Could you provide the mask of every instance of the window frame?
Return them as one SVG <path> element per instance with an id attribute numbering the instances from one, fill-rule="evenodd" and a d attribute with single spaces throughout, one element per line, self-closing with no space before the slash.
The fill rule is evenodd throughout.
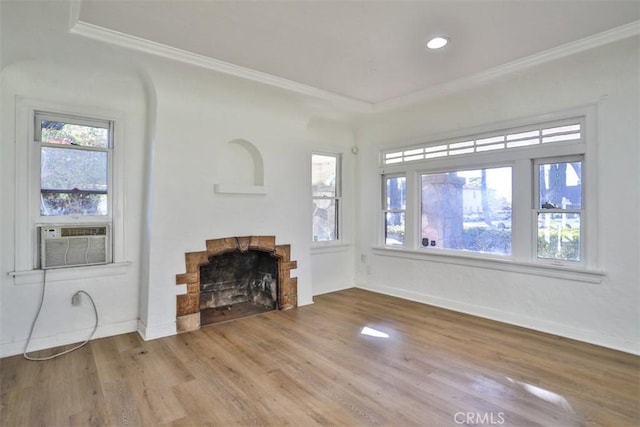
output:
<path id="1" fill-rule="evenodd" d="M 579 155 L 558 156 L 533 159 L 532 164 L 533 179 L 532 220 L 532 230 L 533 234 L 532 243 L 532 256 L 538 263 L 559 266 L 567 266 L 584 267 L 586 263 L 588 249 L 583 236 L 586 237 L 585 228 L 587 211 L 586 207 L 590 206 L 589 197 L 585 197 L 587 189 L 585 185 L 585 170 L 589 171 L 585 164 L 585 157 L 583 153 Z M 580 217 L 580 259 L 577 261 L 548 258 L 543 258 L 538 256 L 537 240 L 538 238 L 538 214 L 545 213 L 551 214 L 556 213 L 565 214 L 578 213 Z M 581 209 L 564 209 L 560 208 L 552 209 L 547 209 L 541 208 L 539 166 L 544 164 L 559 163 L 571 163 L 572 161 L 577 162 L 581 162 Z"/>
<path id="2" fill-rule="evenodd" d="M 382 237 L 381 241 L 384 246 L 397 247 L 406 247 L 408 243 L 407 240 L 408 236 L 407 232 L 408 212 L 408 203 L 409 179 L 405 173 L 394 173 L 390 174 L 381 174 L 382 181 L 381 183 L 383 189 L 381 193 L 381 200 L 382 222 L 383 226 L 382 233 Z M 387 180 L 395 178 L 405 178 L 405 209 L 387 209 Z M 387 213 L 404 213 L 404 239 L 402 244 L 393 245 L 389 245 L 386 243 L 387 237 Z"/>
<path id="3" fill-rule="evenodd" d="M 419 216 L 420 204 L 419 178 L 422 173 L 433 173 L 490 167 L 512 166 L 512 257 L 501 257 L 471 252 L 451 251 L 419 245 L 420 221 L 416 218 L 407 222 L 406 234 L 415 234 L 415 238 L 403 248 L 385 246 L 383 236 L 384 230 L 378 226 L 377 243 L 373 248 L 375 254 L 420 259 L 463 265 L 471 264 L 487 268 L 510 271 L 518 271 L 553 277 L 572 278 L 588 282 L 600 282 L 604 274 L 600 269 L 598 226 L 596 222 L 598 202 L 597 197 L 597 105 L 587 105 L 562 111 L 486 125 L 437 135 L 427 138 L 379 147 L 378 170 L 380 174 L 392 174 L 405 173 L 407 177 L 407 215 L 411 215 L 410 204 Z M 570 261 L 554 262 L 537 258 L 537 252 L 532 250 L 536 244 L 537 218 L 533 214 L 534 192 L 534 159 L 571 158 L 581 157 L 583 164 L 582 182 L 583 188 L 583 203 L 587 203 L 582 219 L 581 262 Z M 443 157 L 392 164 L 385 163 L 386 154 L 409 150 L 415 147 L 439 146 L 471 138 L 487 138 L 502 132 L 515 132 L 537 126 L 559 126 L 577 120 L 581 123 L 581 139 L 549 144 L 541 144 L 493 151 Z M 529 191 L 518 191 L 519 188 L 529 188 Z M 383 191 L 381 184 L 378 191 Z"/>
<path id="4" fill-rule="evenodd" d="M 34 150 L 33 166 L 35 174 L 34 185 L 38 186 L 38 191 L 33 193 L 33 205 L 38 211 L 34 213 L 38 218 L 38 225 L 57 224 L 75 224 L 80 225 L 107 224 L 111 225 L 113 217 L 113 162 L 114 140 L 113 131 L 115 123 L 111 120 L 101 120 L 90 117 L 54 113 L 49 111 L 34 111 L 34 117 L 33 142 L 38 148 Z M 103 152 L 107 154 L 107 211 L 105 215 L 42 215 L 40 208 L 42 191 L 41 184 L 41 155 L 44 147 L 67 150 L 90 151 Z M 46 143 L 41 141 L 41 120 L 59 121 L 65 123 L 76 125 L 104 128 L 108 130 L 107 148 L 75 145 L 69 147 L 63 144 Z"/>
<path id="5" fill-rule="evenodd" d="M 311 182 L 311 199 L 312 205 L 311 218 L 312 222 L 311 235 L 311 241 L 313 246 L 329 246 L 339 244 L 343 241 L 343 208 L 342 203 L 343 199 L 342 194 L 342 153 L 313 150 L 310 156 L 310 172 L 311 181 L 313 181 L 313 156 L 319 156 L 332 157 L 336 159 L 335 184 L 335 196 L 315 196 L 313 193 L 313 182 Z M 313 232 L 313 208 L 315 200 L 334 200 L 336 212 L 335 219 L 336 235 L 335 239 L 323 240 L 315 240 Z"/>
<path id="6" fill-rule="evenodd" d="M 53 112 L 56 116 L 89 117 L 102 121 L 109 121 L 113 123 L 112 134 L 113 143 L 111 161 L 111 217 L 108 222 L 101 216 L 98 221 L 90 221 L 86 218 L 69 218 L 55 223 L 62 225 L 110 225 L 110 263 L 102 266 L 84 267 L 72 267 L 51 271 L 50 280 L 94 277 L 97 272 L 104 274 L 122 274 L 129 266 L 127 249 L 124 244 L 124 210 L 125 190 L 124 153 L 121 145 L 124 140 L 125 118 L 122 112 L 89 105 L 82 105 L 17 96 L 15 114 L 15 179 L 14 234 L 15 238 L 14 253 L 14 265 L 11 275 L 16 278 L 16 284 L 24 284 L 39 283 L 42 272 L 39 268 L 39 238 L 38 227 L 41 223 L 39 210 L 40 172 L 39 146 L 35 142 L 35 114 L 42 111 Z"/>
<path id="7" fill-rule="evenodd" d="M 422 186 L 422 175 L 433 175 L 445 173 L 453 173 L 484 169 L 511 168 L 511 187 L 512 211 L 513 213 L 514 184 L 513 186 L 514 176 L 514 162 L 500 162 L 498 163 L 486 163 L 482 165 L 466 166 L 453 169 L 443 169 L 439 168 L 431 169 L 421 169 L 417 171 L 418 187 L 419 190 L 417 208 L 418 210 L 417 215 L 419 219 L 419 228 L 415 231 L 420 235 L 423 227 L 422 220 L 422 216 L 423 194 L 421 190 Z M 433 251 L 439 251 L 453 255 L 495 258 L 509 260 L 514 259 L 513 239 L 513 215 L 512 213 L 511 240 L 511 254 L 504 254 L 474 251 L 469 251 L 461 249 L 453 249 L 436 246 L 423 246 L 421 243 L 421 236 L 416 236 L 418 243 L 418 248 Z"/>

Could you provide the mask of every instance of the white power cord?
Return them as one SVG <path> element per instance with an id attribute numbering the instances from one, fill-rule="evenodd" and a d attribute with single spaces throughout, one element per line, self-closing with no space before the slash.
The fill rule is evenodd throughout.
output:
<path id="1" fill-rule="evenodd" d="M 37 321 L 40 315 L 44 301 L 46 284 L 46 275 L 47 271 L 45 268 L 43 275 L 42 291 L 40 301 L 37 312 L 31 326 L 23 354 L 24 358 L 31 361 L 43 361 L 50 360 L 69 353 L 78 349 L 88 343 L 93 336 L 97 329 L 99 319 L 98 318 L 98 312 L 94 300 L 86 291 L 82 290 L 77 291 L 72 297 L 72 302 L 74 305 L 78 303 L 78 298 L 80 294 L 85 294 L 89 299 L 93 308 L 95 316 L 95 323 L 92 332 L 86 340 L 80 344 L 72 348 L 50 356 L 42 358 L 37 358 L 28 356 L 27 351 Z"/>

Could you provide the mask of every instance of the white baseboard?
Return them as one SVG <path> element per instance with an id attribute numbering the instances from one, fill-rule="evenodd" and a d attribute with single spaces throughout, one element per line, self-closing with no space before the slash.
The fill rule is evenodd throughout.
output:
<path id="1" fill-rule="evenodd" d="M 138 319 L 137 324 L 137 331 L 138 333 L 144 341 L 147 341 L 164 337 L 175 335 L 177 334 L 175 321 L 162 325 L 153 325 L 149 326 L 145 324 L 142 320 Z"/>
<path id="2" fill-rule="evenodd" d="M 75 343 L 79 343 L 87 339 L 93 328 L 84 329 L 56 334 L 52 336 L 42 337 L 33 337 L 29 345 L 28 352 L 36 351 Z M 99 325 L 92 339 L 100 338 L 128 333 L 136 331 L 137 320 L 130 320 L 117 323 L 105 325 Z M 0 357 L 7 357 L 23 353 L 26 342 L 26 338 L 22 340 L 5 343 L 0 343 Z"/>
<path id="3" fill-rule="evenodd" d="M 482 306 L 478 306 L 444 298 L 429 295 L 394 287 L 384 286 L 356 286 L 362 289 L 431 305 L 501 322 L 580 341 L 636 355 L 640 355 L 640 342 L 635 342 L 622 338 L 564 325 L 546 320 L 498 310 Z"/>
<path id="4" fill-rule="evenodd" d="M 339 291 L 352 288 L 355 286 L 352 282 L 351 284 L 349 284 L 339 285 L 334 287 L 328 288 L 316 293 L 315 291 L 312 296 L 316 296 L 325 294 Z"/>
<path id="5" fill-rule="evenodd" d="M 313 297 L 310 298 L 312 299 L 309 299 L 299 300 L 297 306 L 300 307 L 307 305 L 313 304 Z"/>

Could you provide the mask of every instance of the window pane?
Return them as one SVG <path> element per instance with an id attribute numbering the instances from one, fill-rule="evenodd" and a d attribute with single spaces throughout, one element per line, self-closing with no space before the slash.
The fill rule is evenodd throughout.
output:
<path id="1" fill-rule="evenodd" d="M 393 177 L 391 178 L 386 178 L 386 185 L 385 194 L 386 198 L 385 205 L 385 210 L 406 210 L 406 177 Z"/>
<path id="2" fill-rule="evenodd" d="M 71 192 L 67 193 L 57 192 L 43 192 L 41 195 L 41 204 L 40 211 L 42 216 L 60 216 L 65 215 L 88 216 L 102 216 L 107 215 L 107 194 L 96 194 L 80 192 Z"/>
<path id="3" fill-rule="evenodd" d="M 41 147 L 41 188 L 52 190 L 72 190 L 107 191 L 108 169 L 108 153 L 103 151 L 91 151 L 65 148 Z"/>
<path id="4" fill-rule="evenodd" d="M 405 212 L 387 212 L 385 218 L 385 245 L 403 245 L 405 240 Z"/>
<path id="5" fill-rule="evenodd" d="M 49 216 L 54 215 L 107 215 L 108 170 L 108 153 L 103 151 L 90 151 L 68 148 L 41 147 L 41 215 Z"/>
<path id="6" fill-rule="evenodd" d="M 423 246 L 432 246 L 448 249 L 507 255 L 511 254 L 511 224 L 512 192 L 511 167 L 496 168 L 423 175 L 421 180 L 422 202 L 421 217 L 422 221 L 421 240 Z"/>
<path id="7" fill-rule="evenodd" d="M 338 201 L 334 199 L 313 199 L 313 241 L 325 241 L 336 240 L 338 236 L 337 217 L 338 219 Z"/>
<path id="8" fill-rule="evenodd" d="M 41 142 L 53 144 L 75 145 L 95 147 L 108 148 L 109 144 L 109 133 L 107 128 L 78 125 L 56 121 L 40 120 L 41 132 Z"/>
<path id="9" fill-rule="evenodd" d="M 332 197 L 337 197 L 337 162 L 338 160 L 336 156 L 330 156 L 313 154 L 312 157 L 312 195 L 315 197 L 323 196 Z"/>
<path id="10" fill-rule="evenodd" d="M 580 261 L 580 226 L 581 218 L 579 213 L 538 213 L 537 254 L 538 258 L 552 259 L 574 261 Z"/>
<path id="11" fill-rule="evenodd" d="M 581 181 L 582 161 L 574 162 L 562 162 L 539 165 L 538 175 L 539 183 L 539 208 L 544 209 L 582 209 L 582 192 Z"/>

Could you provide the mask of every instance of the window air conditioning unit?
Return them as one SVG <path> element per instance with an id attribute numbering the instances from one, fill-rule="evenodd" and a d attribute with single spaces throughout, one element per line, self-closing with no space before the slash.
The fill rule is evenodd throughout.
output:
<path id="1" fill-rule="evenodd" d="M 98 226 L 40 226 L 41 249 L 40 254 L 41 268 L 46 269 L 81 266 L 104 264 L 110 262 L 109 249 L 109 226 L 105 225 Z"/>

